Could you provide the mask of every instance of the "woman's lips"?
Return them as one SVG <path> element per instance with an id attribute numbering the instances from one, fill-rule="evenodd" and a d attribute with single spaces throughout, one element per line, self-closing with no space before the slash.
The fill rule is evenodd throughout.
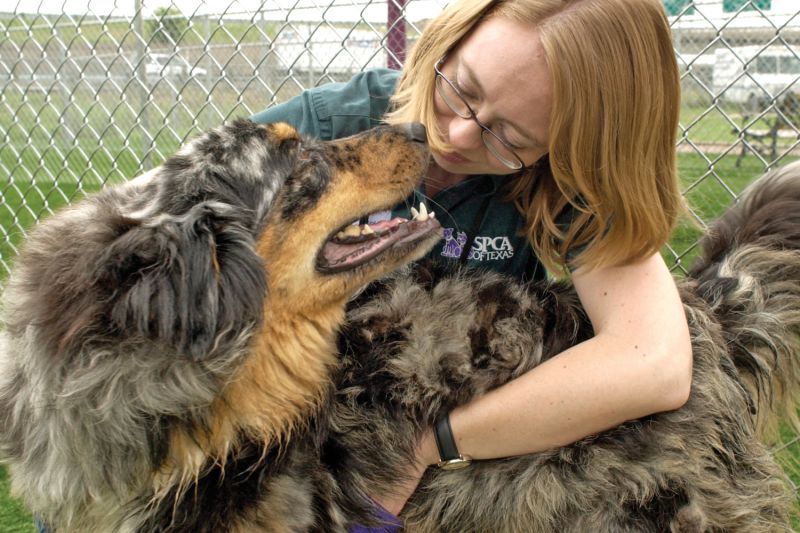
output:
<path id="1" fill-rule="evenodd" d="M 455 164 L 461 164 L 469 162 L 469 160 L 459 154 L 454 152 L 455 153 L 443 153 L 439 154 L 442 159 L 448 162 Z"/>

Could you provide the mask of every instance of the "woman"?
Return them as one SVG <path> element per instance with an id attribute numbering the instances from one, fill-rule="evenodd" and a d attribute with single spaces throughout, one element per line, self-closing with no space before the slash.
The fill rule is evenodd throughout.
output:
<path id="1" fill-rule="evenodd" d="M 358 75 L 349 84 L 323 87 L 254 116 L 255 121 L 290 121 L 306 133 L 330 138 L 350 134 L 383 118 L 391 122 L 419 121 L 427 126 L 433 161 L 421 192 L 431 198 L 449 238 L 432 255 L 499 270 L 520 277 L 541 277 L 545 267 L 557 275 L 569 274 L 595 330 L 595 336 L 474 402 L 454 410 L 422 438 L 415 463 L 393 493 L 371 495 L 387 512 L 398 514 L 429 465 L 454 466 L 476 460 L 531 453 L 566 444 L 629 420 L 680 407 L 689 398 L 692 361 L 687 323 L 673 280 L 658 250 L 666 241 L 681 208 L 674 155 L 679 109 L 679 78 L 666 17 L 659 0 L 460 0 L 427 25 L 399 78 L 385 70 Z M 516 224 L 523 230 L 526 244 L 514 232 Z M 390 94 L 392 110 L 383 117 Z"/>

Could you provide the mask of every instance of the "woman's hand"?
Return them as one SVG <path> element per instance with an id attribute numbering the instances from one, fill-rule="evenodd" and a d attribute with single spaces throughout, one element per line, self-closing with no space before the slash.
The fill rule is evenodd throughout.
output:
<path id="1" fill-rule="evenodd" d="M 422 436 L 416 448 L 415 459 L 401 475 L 397 486 L 389 493 L 377 495 L 371 495 L 373 499 L 385 509 L 394 515 L 398 516 L 408 500 L 416 489 L 428 466 L 439 462 L 439 456 L 432 430 L 428 430 Z"/>

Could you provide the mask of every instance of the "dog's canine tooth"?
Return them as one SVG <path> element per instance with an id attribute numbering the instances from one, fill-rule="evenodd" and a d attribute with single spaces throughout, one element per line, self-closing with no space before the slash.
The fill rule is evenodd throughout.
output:
<path id="1" fill-rule="evenodd" d="M 352 225 L 345 228 L 343 232 L 345 236 L 357 236 L 361 235 L 361 226 L 357 225 Z"/>
<path id="2" fill-rule="evenodd" d="M 421 202 L 418 211 L 415 207 L 411 207 L 410 211 L 413 220 L 423 222 L 427 220 L 431 217 L 433 217 L 433 212 L 429 213 L 425 204 Z"/>
<path id="3" fill-rule="evenodd" d="M 370 235 L 375 233 L 373 229 L 367 224 L 366 224 L 362 226 L 361 231 L 361 235 Z"/>

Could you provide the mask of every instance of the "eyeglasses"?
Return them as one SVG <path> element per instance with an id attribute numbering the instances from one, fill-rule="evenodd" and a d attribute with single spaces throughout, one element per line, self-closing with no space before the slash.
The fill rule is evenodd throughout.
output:
<path id="1" fill-rule="evenodd" d="M 505 141 L 480 121 L 474 111 L 451 81 L 439 70 L 447 56 L 440 59 L 434 66 L 436 77 L 436 88 L 438 93 L 450 110 L 460 117 L 466 119 L 472 119 L 481 129 L 481 137 L 485 146 L 493 156 L 510 169 L 519 170 L 525 167 L 524 162 Z"/>

